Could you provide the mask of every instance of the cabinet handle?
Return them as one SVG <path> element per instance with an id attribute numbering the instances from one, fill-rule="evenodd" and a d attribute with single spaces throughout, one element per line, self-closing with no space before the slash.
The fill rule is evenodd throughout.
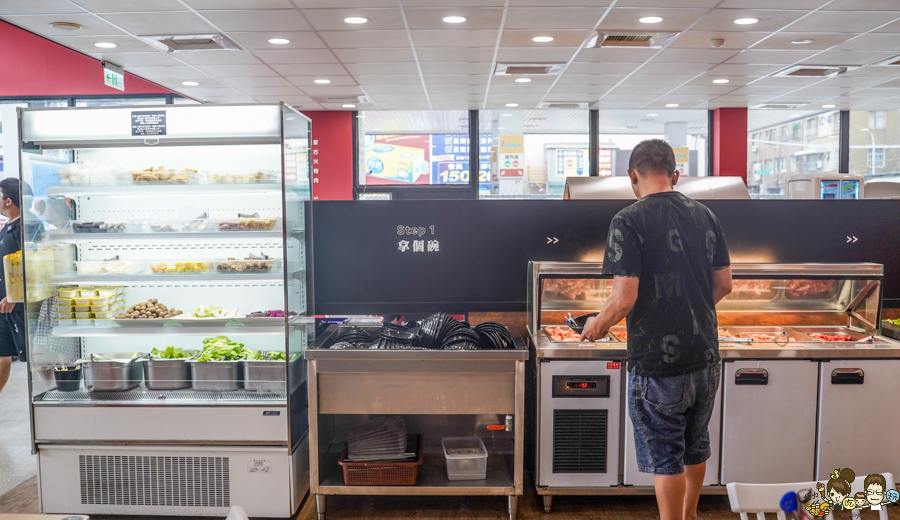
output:
<path id="1" fill-rule="evenodd" d="M 768 370 L 756 368 L 757 369 L 738 369 L 735 374 L 735 385 L 768 385 Z"/>
<path id="2" fill-rule="evenodd" d="M 837 368 L 832 371 L 831 378 L 831 382 L 833 385 L 846 384 L 856 384 L 860 385 L 864 384 L 864 370 L 857 368 Z"/>

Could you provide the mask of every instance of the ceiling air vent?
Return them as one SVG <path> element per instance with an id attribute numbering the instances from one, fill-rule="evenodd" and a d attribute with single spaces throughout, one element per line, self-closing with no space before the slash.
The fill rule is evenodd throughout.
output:
<path id="1" fill-rule="evenodd" d="M 799 103 L 767 103 L 761 104 L 751 107 L 755 109 L 782 109 L 786 110 L 789 109 L 793 109 L 810 104 L 805 102 L 801 102 Z"/>
<path id="2" fill-rule="evenodd" d="M 651 32 L 630 32 L 598 31 L 596 35 L 587 43 L 586 48 L 595 48 L 606 47 L 656 49 L 664 47 L 676 38 L 681 33 Z"/>
<path id="3" fill-rule="evenodd" d="M 204 34 L 202 35 L 174 35 L 144 36 L 140 37 L 145 41 L 158 48 L 167 52 L 203 51 L 212 50 L 242 50 L 235 42 L 220 34 Z"/>
<path id="4" fill-rule="evenodd" d="M 495 75 L 557 75 L 562 71 L 565 65 L 564 63 L 538 64 L 526 63 L 506 64 L 498 63 L 495 70 Z"/>
<path id="5" fill-rule="evenodd" d="M 826 66 L 804 65 L 796 65 L 788 68 L 774 74 L 775 77 L 827 77 L 841 74 L 858 67 L 846 66 Z"/>
<path id="6" fill-rule="evenodd" d="M 585 109 L 589 108 L 589 102 L 544 102 L 539 105 L 539 108 L 546 109 Z"/>
<path id="7" fill-rule="evenodd" d="M 352 104 L 370 103 L 370 101 L 368 97 L 364 95 L 346 95 L 342 96 L 322 96 L 312 98 L 319 103 L 329 103 Z"/>

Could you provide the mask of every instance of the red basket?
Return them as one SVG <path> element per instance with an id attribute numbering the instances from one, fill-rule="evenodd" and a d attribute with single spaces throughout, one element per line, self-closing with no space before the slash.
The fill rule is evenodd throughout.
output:
<path id="1" fill-rule="evenodd" d="M 337 462 L 342 466 L 345 485 L 352 486 L 415 486 L 418 479 L 418 471 L 423 462 L 423 442 L 422 437 L 418 435 L 418 456 L 416 462 L 345 462 L 347 452 L 345 448 Z"/>

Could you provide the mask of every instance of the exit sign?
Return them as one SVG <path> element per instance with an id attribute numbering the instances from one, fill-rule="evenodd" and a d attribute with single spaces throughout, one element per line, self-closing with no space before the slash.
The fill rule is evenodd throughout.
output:
<path id="1" fill-rule="evenodd" d="M 124 69 L 116 65 L 103 61 L 102 65 L 105 85 L 124 92 L 125 86 L 125 82 Z"/>

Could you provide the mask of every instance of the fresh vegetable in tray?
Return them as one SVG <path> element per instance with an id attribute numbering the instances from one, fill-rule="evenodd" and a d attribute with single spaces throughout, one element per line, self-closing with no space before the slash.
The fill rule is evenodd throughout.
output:
<path id="1" fill-rule="evenodd" d="M 232 361 L 244 359 L 254 351 L 244 348 L 244 344 L 232 341 L 226 336 L 217 336 L 215 337 L 202 339 L 203 347 L 196 359 L 198 361 Z"/>
<path id="2" fill-rule="evenodd" d="M 227 310 L 213 304 L 199 307 L 191 313 L 191 317 L 196 318 L 213 318 L 217 319 L 228 318 L 233 318 L 238 316 L 240 309 L 238 308 Z"/>
<path id="3" fill-rule="evenodd" d="M 252 352 L 248 355 L 247 360 L 254 361 L 285 361 L 286 359 L 285 353 L 281 351 L 271 351 L 267 352 L 257 351 L 249 351 Z"/>
<path id="4" fill-rule="evenodd" d="M 181 347 L 167 346 L 163 351 L 156 348 L 151 349 L 151 356 L 157 357 L 163 359 L 181 359 L 190 357 L 194 353 L 190 352 L 185 352 Z"/>

